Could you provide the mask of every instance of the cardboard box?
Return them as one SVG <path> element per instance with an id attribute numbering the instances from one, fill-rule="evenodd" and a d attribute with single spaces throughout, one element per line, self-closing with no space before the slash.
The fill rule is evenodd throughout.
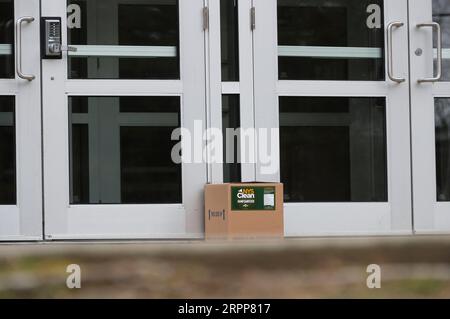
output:
<path id="1" fill-rule="evenodd" d="M 249 238 L 284 238 L 283 198 L 283 185 L 280 183 L 230 183 L 226 184 L 208 184 L 205 188 L 205 235 L 206 239 L 226 239 Z"/>

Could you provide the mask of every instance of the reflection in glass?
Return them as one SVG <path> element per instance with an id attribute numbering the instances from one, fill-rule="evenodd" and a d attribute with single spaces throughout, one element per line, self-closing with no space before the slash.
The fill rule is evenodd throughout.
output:
<path id="1" fill-rule="evenodd" d="M 443 56 L 443 60 L 442 81 L 450 81 L 450 0 L 433 0 L 433 21 L 437 22 L 441 25 L 442 33 Z M 434 48 L 438 47 L 437 46 L 436 37 L 432 37 L 434 38 Z M 435 70 L 436 68 L 436 59 L 435 61 Z"/>
<path id="2" fill-rule="evenodd" d="M 383 0 L 278 0 L 278 10 L 279 80 L 352 80 L 381 81 L 385 79 L 384 64 L 384 31 Z"/>
<path id="3" fill-rule="evenodd" d="M 239 131 L 235 131 L 240 128 L 240 106 L 239 95 L 223 95 L 222 100 L 222 123 L 224 152 L 223 177 L 223 183 L 241 182 L 241 167 L 239 155 L 240 141 L 240 136 Z"/>
<path id="4" fill-rule="evenodd" d="M 1 0 L 0 3 L 0 78 L 14 78 L 14 56 L 13 51 L 14 35 L 14 7 L 13 0 Z"/>
<path id="5" fill-rule="evenodd" d="M 435 98 L 435 113 L 436 147 L 436 158 L 437 190 L 437 201 L 450 201 L 450 98 Z"/>
<path id="6" fill-rule="evenodd" d="M 6 96 L 0 96 L 0 205 L 12 205 L 16 204 L 16 164 L 15 145 L 14 102 L 14 97 Z"/>
<path id="7" fill-rule="evenodd" d="M 221 26 L 221 45 L 222 77 L 222 81 L 239 81 L 239 35 L 238 4 L 238 0 L 220 0 Z"/>
<path id="8" fill-rule="evenodd" d="M 171 140 L 172 131 L 180 126 L 180 97 L 69 97 L 70 126 L 71 178 L 71 204 L 154 204 L 181 203 L 181 166 L 174 163 L 171 158 L 171 151 L 176 142 Z"/>
<path id="9" fill-rule="evenodd" d="M 112 2 L 108 0 L 68 0 L 70 6 L 68 21 L 68 40 L 70 45 L 77 47 L 78 52 L 69 52 L 69 78 L 78 79 L 179 79 L 179 37 L 178 0 L 159 1 L 149 0 L 122 0 L 118 2 Z"/>
<path id="10" fill-rule="evenodd" d="M 281 180 L 284 184 L 285 202 L 387 202 L 386 112 L 384 98 L 322 97 L 280 97 L 280 146 Z"/>

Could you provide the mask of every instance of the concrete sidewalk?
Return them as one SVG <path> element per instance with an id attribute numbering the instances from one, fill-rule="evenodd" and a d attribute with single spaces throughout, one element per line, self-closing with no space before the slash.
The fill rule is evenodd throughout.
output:
<path id="1" fill-rule="evenodd" d="M 368 248 L 377 246 L 396 247 L 401 247 L 413 245 L 450 245 L 450 235 L 437 235 L 432 236 L 352 237 L 300 238 L 288 238 L 281 240 L 241 240 L 219 241 L 189 240 L 146 240 L 110 241 L 70 241 L 26 242 L 6 242 L 0 243 L 0 258 L 5 257 L 44 255 L 51 255 L 65 253 L 74 253 L 81 252 L 85 254 L 112 253 L 122 254 L 139 253 L 153 253 L 161 251 L 178 251 L 205 252 L 253 250 L 262 250 L 267 251 L 285 249 L 298 249 L 303 250 L 333 248 Z"/>

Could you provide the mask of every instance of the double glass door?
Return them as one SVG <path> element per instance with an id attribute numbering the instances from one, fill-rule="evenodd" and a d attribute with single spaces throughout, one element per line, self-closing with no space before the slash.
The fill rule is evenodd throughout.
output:
<path id="1" fill-rule="evenodd" d="M 211 94 L 212 122 L 225 128 L 233 128 L 240 124 L 243 128 L 274 129 L 275 142 L 257 143 L 254 152 L 257 159 L 253 165 L 212 167 L 214 181 L 281 181 L 284 185 L 285 215 L 285 236 L 433 233 L 450 231 L 450 209 L 446 192 L 449 181 L 448 134 L 448 115 L 445 111 L 450 87 L 445 86 L 449 79 L 447 43 L 450 27 L 446 20 L 450 2 L 446 0 L 369 0 L 365 1 L 343 0 L 326 1 L 308 0 L 238 1 L 210 0 L 209 4 L 213 9 L 215 23 L 210 33 L 210 57 L 222 56 L 210 61 Z M 263 148 L 271 147 L 277 161 L 277 171 L 268 170 Z M 241 144 L 245 143 L 246 136 L 240 136 Z M 222 101 L 222 109 L 216 107 Z"/>
<path id="2" fill-rule="evenodd" d="M 0 1 L 0 240 L 123 239 L 146 238 L 201 238 L 203 234 L 203 188 L 206 183 L 267 181 L 282 182 L 284 186 L 286 236 L 412 234 L 450 231 L 450 0 L 82 0 Z M 45 18 L 62 19 L 62 59 L 42 59 L 39 41 Z M 237 143 L 223 149 L 223 163 L 207 162 L 208 156 L 201 156 L 208 140 L 207 128 L 217 128 Z M 183 136 L 183 151 L 178 150 L 181 127 L 191 134 Z"/>

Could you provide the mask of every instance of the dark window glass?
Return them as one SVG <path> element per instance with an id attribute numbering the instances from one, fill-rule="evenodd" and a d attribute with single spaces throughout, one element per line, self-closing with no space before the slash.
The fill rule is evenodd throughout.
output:
<path id="1" fill-rule="evenodd" d="M 372 81 L 385 79 L 384 64 L 384 31 L 383 0 L 278 0 L 278 13 L 279 79 L 284 80 L 363 80 Z"/>
<path id="2" fill-rule="evenodd" d="M 71 175 L 72 199 L 72 203 L 89 203 L 89 141 L 88 124 L 72 124 L 72 142 L 71 149 L 72 155 L 71 166 Z"/>
<path id="3" fill-rule="evenodd" d="M 239 81 L 239 35 L 238 4 L 238 0 L 220 0 L 221 26 L 221 39 L 222 81 Z"/>
<path id="4" fill-rule="evenodd" d="M 387 202 L 386 112 L 384 98 L 302 97 L 280 97 L 280 147 L 281 179 L 284 184 L 285 202 Z"/>
<path id="5" fill-rule="evenodd" d="M 0 3 L 0 78 L 14 78 L 15 74 L 14 71 L 14 49 L 13 45 L 14 41 L 14 4 L 12 0 L 2 0 Z"/>
<path id="6" fill-rule="evenodd" d="M 123 0 L 118 3 L 113 3 L 103 0 L 68 0 L 69 4 L 76 5 L 80 12 L 80 24 L 75 24 L 72 17 L 73 11 L 69 11 L 68 25 L 69 43 L 78 47 L 78 52 L 69 52 L 69 77 L 75 79 L 174 79 L 180 79 L 179 62 L 179 35 L 178 0 L 169 0 L 156 3 L 152 0 L 141 1 L 137 4 L 132 0 Z"/>
<path id="7" fill-rule="evenodd" d="M 437 197 L 437 201 L 450 201 L 450 98 L 437 98 L 435 101 L 435 115 L 436 137 L 436 151 Z"/>
<path id="8" fill-rule="evenodd" d="M 223 176 L 224 183 L 237 182 L 241 182 L 241 167 L 239 155 L 240 151 L 240 135 L 238 130 L 240 127 L 240 106 L 239 95 L 223 95 L 222 102 L 222 121 L 223 137 L 224 153 Z"/>
<path id="9" fill-rule="evenodd" d="M 180 97 L 69 97 L 71 137 L 70 141 L 71 163 L 71 204 L 143 204 L 182 203 L 181 182 L 181 165 L 175 164 L 171 158 L 172 147 L 178 142 L 171 140 L 172 131 L 180 126 Z M 87 112 L 72 112 L 73 105 L 87 110 Z"/>
<path id="10" fill-rule="evenodd" d="M 442 44 L 444 49 L 443 70 L 441 81 L 450 81 L 450 58 L 449 54 L 450 50 L 450 0 L 433 0 L 433 6 L 432 4 L 433 12 L 433 21 L 437 22 L 441 25 L 442 33 Z M 437 46 L 437 39 L 434 35 L 434 48 L 438 47 Z M 435 67 L 436 70 L 436 64 Z"/>
<path id="11" fill-rule="evenodd" d="M 0 205 L 12 205 L 16 204 L 16 167 L 15 126 L 14 97 L 4 96 L 0 96 Z"/>

